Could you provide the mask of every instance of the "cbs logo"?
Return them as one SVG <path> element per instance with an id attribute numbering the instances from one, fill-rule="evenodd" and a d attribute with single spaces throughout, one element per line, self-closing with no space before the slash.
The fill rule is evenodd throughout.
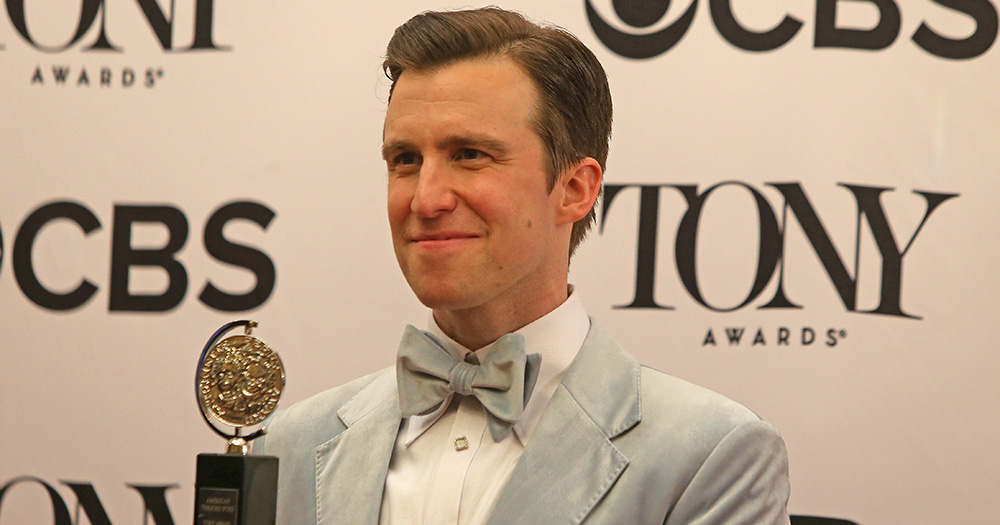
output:
<path id="1" fill-rule="evenodd" d="M 693 0 L 674 21 L 667 20 L 671 5 L 671 0 L 585 0 L 586 13 L 595 35 L 612 51 L 624 57 L 635 59 L 646 59 L 660 55 L 677 45 L 691 27 L 696 16 L 698 0 Z M 892 45 L 900 35 L 902 17 L 900 5 L 913 10 L 916 0 L 816 0 L 813 20 L 814 48 L 832 48 L 880 51 Z M 998 12 L 991 0 L 919 0 L 936 5 L 971 20 L 975 27 L 971 34 L 952 35 L 939 33 L 923 20 L 910 38 L 919 48 L 932 55 L 949 59 L 972 59 L 988 51 L 998 36 Z M 762 52 L 777 49 L 792 40 L 808 22 L 787 14 L 774 22 L 770 28 L 747 27 L 734 16 L 732 0 L 707 0 L 712 22 L 718 34 L 730 44 L 745 51 Z M 845 26 L 838 18 L 838 8 L 850 2 L 867 4 L 872 14 L 864 27 Z M 743 2 L 749 10 L 754 2 Z"/>

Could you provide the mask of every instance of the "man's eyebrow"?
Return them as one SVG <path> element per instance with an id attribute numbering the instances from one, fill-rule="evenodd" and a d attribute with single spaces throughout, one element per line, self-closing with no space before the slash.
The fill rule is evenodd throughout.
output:
<path id="1" fill-rule="evenodd" d="M 460 147 L 481 148 L 486 149 L 501 155 L 507 154 L 510 148 L 504 141 L 482 135 L 451 135 L 444 138 L 437 146 L 442 148 L 453 147 Z"/>
<path id="2" fill-rule="evenodd" d="M 401 140 L 393 141 L 392 142 L 384 143 L 381 149 L 381 153 L 383 160 L 389 160 L 389 158 L 394 152 L 406 150 L 411 150 L 415 149 L 415 145 L 410 142 Z"/>
<path id="3" fill-rule="evenodd" d="M 505 155 L 509 152 L 510 148 L 504 141 L 483 135 L 448 135 L 437 144 L 437 148 L 446 149 L 459 147 L 480 148 L 489 150 L 501 156 Z M 389 160 L 393 153 L 400 151 L 414 150 L 418 149 L 414 143 L 404 140 L 394 140 L 389 142 L 384 143 L 381 150 L 383 160 Z"/>

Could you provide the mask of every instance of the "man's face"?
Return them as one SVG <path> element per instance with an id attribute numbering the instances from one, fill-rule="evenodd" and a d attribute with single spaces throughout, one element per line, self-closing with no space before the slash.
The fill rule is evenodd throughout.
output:
<path id="1" fill-rule="evenodd" d="M 559 224 L 556 211 L 560 192 L 548 190 L 543 146 L 530 121 L 538 95 L 530 78 L 512 61 L 492 58 L 464 61 L 433 71 L 405 71 L 397 81 L 386 113 L 383 150 L 388 170 L 388 212 L 396 256 L 405 278 L 420 300 L 437 312 L 464 311 L 487 315 L 521 310 L 547 293 L 565 293 L 568 238 L 571 224 Z"/>

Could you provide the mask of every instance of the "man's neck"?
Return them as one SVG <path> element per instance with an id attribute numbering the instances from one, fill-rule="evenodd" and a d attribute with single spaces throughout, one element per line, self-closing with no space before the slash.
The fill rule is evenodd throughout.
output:
<path id="1" fill-rule="evenodd" d="M 479 308 L 463 310 L 433 310 L 434 320 L 444 333 L 467 349 L 474 351 L 495 341 L 505 334 L 512 333 L 551 312 L 562 304 L 568 297 L 568 285 L 562 285 L 539 297 L 518 303 L 515 307 L 500 311 L 485 311 Z"/>

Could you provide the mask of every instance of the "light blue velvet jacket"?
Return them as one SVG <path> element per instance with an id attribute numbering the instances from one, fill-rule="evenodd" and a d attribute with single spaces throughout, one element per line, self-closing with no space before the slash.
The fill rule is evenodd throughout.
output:
<path id="1" fill-rule="evenodd" d="M 786 451 L 778 431 L 746 408 L 715 393 L 638 364 L 593 320 L 590 333 L 542 416 L 491 515 L 490 524 L 704 524 L 725 523 L 766 524 L 789 523 L 786 508 L 789 491 Z M 387 470 L 401 420 L 394 371 L 391 367 L 317 395 L 272 416 L 267 436 L 255 442 L 254 453 L 279 456 L 278 524 L 377 524 Z"/>

